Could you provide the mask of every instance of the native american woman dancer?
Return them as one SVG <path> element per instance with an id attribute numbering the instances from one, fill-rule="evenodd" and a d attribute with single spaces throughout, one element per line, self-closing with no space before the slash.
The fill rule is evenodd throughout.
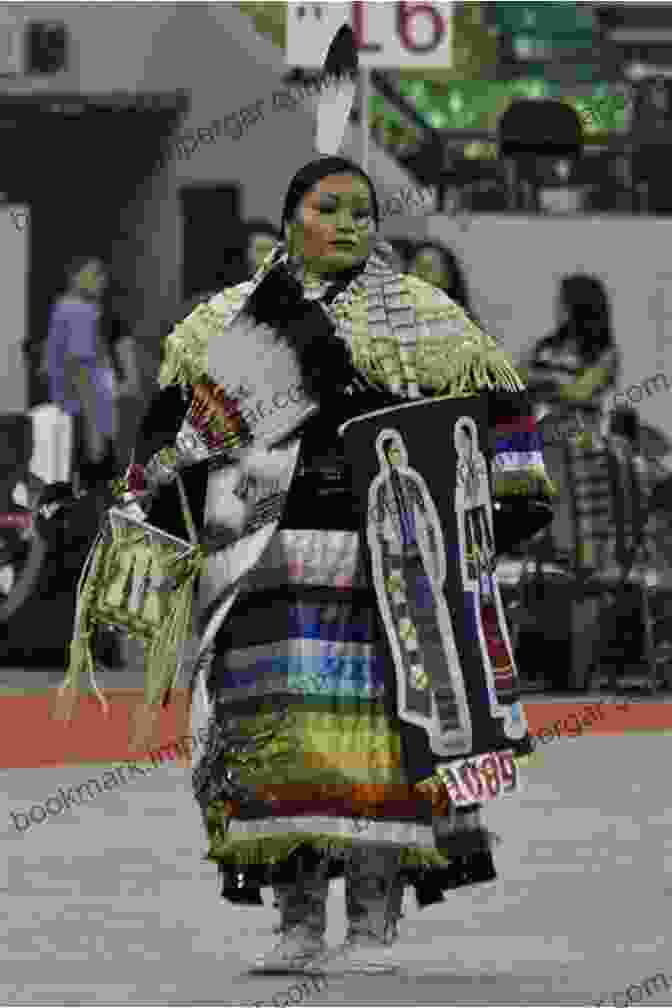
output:
<path id="1" fill-rule="evenodd" d="M 162 390 L 146 419 L 129 482 L 151 523 L 176 530 L 173 478 L 178 467 L 211 553 L 198 593 L 203 638 L 192 702 L 193 735 L 205 742 L 195 758 L 194 785 L 209 837 L 209 857 L 219 865 L 224 897 L 235 903 L 261 905 L 261 888 L 272 885 L 280 915 L 280 943 L 260 968 L 385 971 L 395 968 L 386 955 L 402 914 L 403 886 L 414 886 L 420 907 L 442 899 L 443 890 L 494 879 L 491 834 L 483 827 L 479 806 L 453 807 L 442 790 L 412 776 L 408 759 L 409 737 L 395 711 L 394 673 L 374 593 L 361 560 L 359 519 L 348 491 L 337 427 L 353 416 L 421 396 L 488 393 L 497 445 L 493 466 L 494 495 L 546 499 L 548 488 L 538 439 L 521 384 L 505 354 L 442 291 L 390 268 L 387 245 L 378 238 L 378 203 L 372 180 L 354 163 L 332 155 L 307 164 L 292 180 L 284 203 L 281 240 L 252 280 L 224 291 L 201 305 L 169 335 L 159 380 Z M 241 406 L 208 371 L 208 341 L 227 341 L 234 359 L 237 340 L 261 324 L 272 328 L 296 354 L 307 392 L 320 410 L 269 453 L 268 472 L 253 471 L 254 479 L 274 483 L 271 541 L 249 563 L 233 604 L 225 555 L 236 535 L 212 494 L 213 480 L 241 455 L 223 450 L 242 429 Z M 324 945 L 328 880 L 345 875 L 348 927 L 345 945 L 329 956 Z M 491 558 L 490 527 L 477 502 L 466 514 L 467 553 Z M 287 492 L 272 465 L 277 457 L 295 460 Z M 212 433 L 212 417 L 219 417 L 220 434 Z M 523 521 L 518 538 L 532 534 Z"/>
<path id="2" fill-rule="evenodd" d="M 422 397 L 487 395 L 495 451 L 492 462 L 493 495 L 510 502 L 502 535 L 495 519 L 494 536 L 499 550 L 536 532 L 531 504 L 547 500 L 549 487 L 535 427 L 520 380 L 506 355 L 438 288 L 394 269 L 391 248 L 379 238 L 380 208 L 372 180 L 358 165 L 338 155 L 355 87 L 350 80 L 350 95 L 320 98 L 316 148 L 323 156 L 297 171 L 285 196 L 279 241 L 251 280 L 225 290 L 200 305 L 168 335 L 159 380 L 161 390 L 143 423 L 133 465 L 126 474 L 121 503 L 160 527 L 187 538 L 181 517 L 178 470 L 208 557 L 198 588 L 200 648 L 192 679 L 193 782 L 208 838 L 208 857 L 219 865 L 223 898 L 235 904 L 262 905 L 261 889 L 271 886 L 280 912 L 279 945 L 259 962 L 260 970 L 386 972 L 395 968 L 388 955 L 401 916 L 404 886 L 414 886 L 419 907 L 443 900 L 443 891 L 495 879 L 491 834 L 482 826 L 480 805 L 454 803 L 434 766 L 417 758 L 418 726 L 405 723 L 396 709 L 396 670 L 360 539 L 364 526 L 350 489 L 339 426 L 353 417 Z M 271 388 L 268 400 L 250 405 L 247 387 L 232 384 L 225 365 L 256 339 L 267 346 L 269 333 L 293 355 L 305 393 L 318 408 L 277 443 L 251 445 L 247 437 L 255 423 L 260 431 L 271 411 L 286 409 L 292 390 Z M 345 877 L 348 927 L 345 943 L 330 954 L 324 944 L 329 880 Z M 431 547 L 420 556 L 409 539 L 402 566 L 410 578 L 423 566 L 436 601 L 444 573 Z M 148 696 L 164 698 L 176 670 L 151 668 Z M 468 517 L 471 548 L 489 534 L 477 510 Z M 409 507 L 394 491 L 405 485 L 391 476 L 391 509 Z M 430 527 L 436 519 L 422 494 L 416 504 Z M 334 42 L 353 52 L 352 33 L 344 27 Z M 518 753 L 530 752 L 527 735 L 509 746 Z M 434 648 L 429 647 L 425 670 L 431 683 Z M 386 468 L 405 460 L 392 450 Z M 462 711 L 452 729 L 464 729 Z M 441 651 L 442 670 L 451 656 Z"/>

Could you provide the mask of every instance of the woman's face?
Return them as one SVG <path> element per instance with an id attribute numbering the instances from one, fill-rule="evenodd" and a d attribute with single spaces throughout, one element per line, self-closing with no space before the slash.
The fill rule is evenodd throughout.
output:
<path id="1" fill-rule="evenodd" d="M 250 268 L 256 273 L 261 267 L 265 258 L 270 254 L 276 242 L 274 236 L 264 233 L 258 233 L 251 236 L 248 248 L 248 260 Z"/>
<path id="2" fill-rule="evenodd" d="M 418 250 L 411 264 L 411 273 L 428 283 L 436 287 L 450 287 L 451 277 L 447 275 L 441 254 L 435 249 L 427 248 Z"/>
<path id="3" fill-rule="evenodd" d="M 375 227 L 369 187 L 365 179 L 348 174 L 335 174 L 327 176 L 305 195 L 299 207 L 296 219 L 288 228 L 290 255 L 300 257 L 309 271 L 317 273 L 338 272 L 349 269 L 366 259 L 369 255 Z"/>
<path id="4" fill-rule="evenodd" d="M 104 291 L 107 283 L 105 271 L 103 265 L 97 260 L 89 260 L 74 277 L 74 286 L 81 293 L 91 297 L 101 297 Z"/>

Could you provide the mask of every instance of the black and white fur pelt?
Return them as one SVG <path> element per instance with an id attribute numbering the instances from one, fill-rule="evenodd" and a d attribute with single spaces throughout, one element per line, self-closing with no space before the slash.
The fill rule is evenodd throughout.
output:
<path id="1" fill-rule="evenodd" d="M 319 303 L 304 298 L 302 286 L 286 265 L 280 264 L 272 268 L 247 301 L 244 313 L 257 323 L 271 326 L 278 340 L 284 340 L 295 354 L 306 393 L 312 399 L 322 405 L 341 395 L 356 377 L 349 348 L 337 335 L 335 326 Z M 325 300 L 330 301 L 349 284 L 361 267 L 340 274 Z"/>

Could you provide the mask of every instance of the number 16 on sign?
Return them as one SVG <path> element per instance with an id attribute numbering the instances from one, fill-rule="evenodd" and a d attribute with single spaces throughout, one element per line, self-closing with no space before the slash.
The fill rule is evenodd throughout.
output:
<path id="1" fill-rule="evenodd" d="M 287 13 L 286 62 L 289 66 L 315 68 L 322 66 L 332 39 L 343 24 L 350 24 L 355 35 L 360 66 L 365 69 L 385 68 L 452 69 L 452 17 L 454 4 L 410 0 L 410 2 L 289 3 Z"/>

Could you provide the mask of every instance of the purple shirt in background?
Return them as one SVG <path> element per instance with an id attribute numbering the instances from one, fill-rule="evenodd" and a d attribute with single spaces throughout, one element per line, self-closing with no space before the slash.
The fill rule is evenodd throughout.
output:
<path id="1" fill-rule="evenodd" d="M 82 407 L 80 397 L 75 398 L 73 389 L 66 390 L 66 355 L 70 354 L 80 359 L 90 370 L 95 390 L 97 428 L 102 435 L 111 438 L 114 434 L 114 403 L 113 399 L 114 377 L 108 354 L 100 339 L 100 309 L 97 304 L 80 299 L 68 297 L 60 300 L 53 306 L 50 317 L 47 344 L 47 363 L 50 400 L 64 403 L 65 412 L 72 416 L 79 415 Z"/>

